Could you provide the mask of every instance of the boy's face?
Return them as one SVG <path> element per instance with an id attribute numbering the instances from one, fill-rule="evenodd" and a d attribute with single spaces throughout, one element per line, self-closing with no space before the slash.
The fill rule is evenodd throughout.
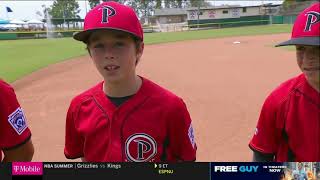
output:
<path id="1" fill-rule="evenodd" d="M 300 68 L 305 75 L 309 81 L 314 81 L 312 82 L 319 83 L 320 81 L 320 57 L 320 46 L 307 46 L 297 45 L 296 48 L 297 61 Z"/>
<path id="2" fill-rule="evenodd" d="M 88 49 L 96 67 L 105 80 L 109 83 L 114 83 L 123 82 L 133 78 L 135 75 L 136 61 L 139 60 L 143 52 L 143 43 L 140 44 L 140 47 L 136 47 L 135 41 L 133 39 L 129 34 L 124 32 L 113 30 L 98 30 L 100 31 L 93 32 L 88 41 Z"/>

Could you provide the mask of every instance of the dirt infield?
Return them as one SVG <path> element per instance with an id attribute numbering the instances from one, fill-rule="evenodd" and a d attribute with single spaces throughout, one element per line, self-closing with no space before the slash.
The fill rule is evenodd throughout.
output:
<path id="1" fill-rule="evenodd" d="M 253 133 L 262 103 L 267 94 L 281 82 L 299 73 L 296 63 L 295 52 L 272 47 L 276 43 L 288 39 L 289 34 L 241 37 L 189 41 L 146 46 L 142 60 L 138 67 L 139 74 L 148 78 L 183 97 L 189 109 L 193 121 L 198 148 L 197 161 L 251 161 L 251 151 L 247 145 Z M 49 66 L 13 83 L 20 102 L 27 115 L 29 125 L 33 133 L 33 142 L 36 149 L 33 161 L 67 161 L 63 154 L 65 117 L 71 98 L 100 81 L 100 77 L 89 57 L 85 56 L 80 58 Z M 239 44 L 234 44 L 233 41 L 239 41 Z"/>

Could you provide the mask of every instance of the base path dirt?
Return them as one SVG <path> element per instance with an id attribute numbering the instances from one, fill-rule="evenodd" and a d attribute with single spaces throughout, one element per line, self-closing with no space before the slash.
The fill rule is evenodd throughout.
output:
<path id="1" fill-rule="evenodd" d="M 254 131 L 261 107 L 265 98 L 274 88 L 287 79 L 300 73 L 295 60 L 295 51 L 291 51 L 280 48 L 273 48 L 274 44 L 288 39 L 290 34 L 272 35 L 237 37 L 189 41 L 155 45 L 146 45 L 142 61 L 138 66 L 138 74 L 146 77 L 181 96 L 185 101 L 192 117 L 198 149 L 197 161 L 250 161 L 252 152 L 248 147 L 248 143 Z M 34 161 L 67 161 L 63 154 L 65 127 L 65 119 L 67 110 L 72 97 L 94 85 L 102 79 L 96 70 L 89 56 L 79 58 L 52 65 L 31 74 L 13 83 L 19 100 L 27 115 L 29 125 L 33 133 L 32 139 L 35 146 Z"/>

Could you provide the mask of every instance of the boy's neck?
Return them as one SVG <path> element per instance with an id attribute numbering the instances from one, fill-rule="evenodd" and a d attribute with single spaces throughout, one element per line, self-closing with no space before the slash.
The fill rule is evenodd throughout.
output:
<path id="1" fill-rule="evenodd" d="M 320 82 L 318 82 L 312 81 L 307 79 L 308 82 L 310 86 L 314 89 L 319 93 L 320 91 Z"/>
<path id="2" fill-rule="evenodd" d="M 130 79 L 127 81 L 119 83 L 104 83 L 103 85 L 103 89 L 104 93 L 111 97 L 123 97 L 133 95 L 137 93 L 137 92 L 140 88 L 142 84 L 142 79 L 138 76 L 136 74 L 136 76 L 131 79 Z"/>
<path id="3" fill-rule="evenodd" d="M 316 84 L 310 84 L 319 94 L 320 92 L 320 87 L 319 89 L 320 84 L 314 85 Z"/>

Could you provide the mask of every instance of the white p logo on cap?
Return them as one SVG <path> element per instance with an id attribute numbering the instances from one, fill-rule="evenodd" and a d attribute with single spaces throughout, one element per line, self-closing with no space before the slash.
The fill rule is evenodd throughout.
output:
<path id="1" fill-rule="evenodd" d="M 104 6 L 102 9 L 102 19 L 101 23 L 108 23 L 109 19 L 109 17 L 111 17 L 115 15 L 116 15 L 116 11 L 113 7 L 109 6 Z"/>

